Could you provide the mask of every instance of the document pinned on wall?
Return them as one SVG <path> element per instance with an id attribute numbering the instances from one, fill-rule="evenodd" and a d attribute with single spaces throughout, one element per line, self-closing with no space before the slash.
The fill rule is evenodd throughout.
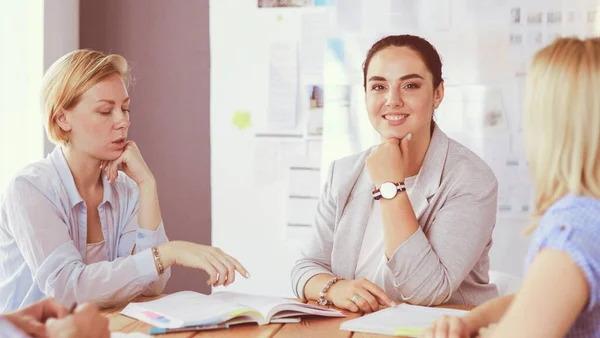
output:
<path id="1" fill-rule="evenodd" d="M 529 175 L 527 163 L 524 159 L 513 157 L 507 157 L 502 168 L 496 171 L 496 175 L 499 183 L 498 196 L 498 211 L 501 215 L 512 214 L 510 215 L 526 214 L 531 211 L 532 199 L 531 190 L 532 192 L 532 184 Z"/>
<path id="2" fill-rule="evenodd" d="M 336 1 L 336 8 L 337 28 L 341 31 L 348 33 L 358 33 L 362 31 L 362 14 L 363 0 L 345 0 L 343 1 Z"/>
<path id="3" fill-rule="evenodd" d="M 397 0 L 390 2 L 389 18 L 390 20 L 390 27 L 393 31 L 407 33 L 417 33 L 420 28 L 420 10 L 421 2 L 418 0 Z"/>
<path id="4" fill-rule="evenodd" d="M 506 113 L 503 102 L 502 89 L 479 85 L 467 86 L 463 87 L 463 102 L 464 112 L 469 125 L 466 126 L 466 130 L 474 131 L 483 134 L 491 132 L 508 132 Z"/>
<path id="5" fill-rule="evenodd" d="M 261 186 L 275 183 L 279 180 L 281 171 L 283 167 L 281 158 L 279 142 L 266 138 L 255 137 L 254 166 L 254 182 L 255 186 Z"/>
<path id="6" fill-rule="evenodd" d="M 293 198 L 307 198 L 318 199 L 320 195 L 320 167 L 298 166 L 291 166 L 289 172 L 289 196 Z"/>
<path id="7" fill-rule="evenodd" d="M 287 212 L 287 225 L 291 227 L 310 227 L 313 225 L 316 213 L 319 200 L 318 198 L 294 196 L 290 196 L 288 199 Z"/>
<path id="8" fill-rule="evenodd" d="M 322 83 L 317 85 L 311 85 L 307 86 L 306 93 L 308 104 L 308 108 L 306 120 L 306 134 L 309 136 L 321 136 L 323 133 L 323 114 L 324 106 L 323 87 Z"/>
<path id="9" fill-rule="evenodd" d="M 434 26 L 436 30 L 445 31 L 450 30 L 451 26 L 451 19 L 452 7 L 451 0 L 440 0 L 435 2 L 435 6 L 430 7 L 432 21 L 434 22 Z"/>
<path id="10" fill-rule="evenodd" d="M 302 14 L 300 48 L 300 67 L 303 73 L 318 74 L 323 74 L 323 69 L 324 59 L 326 44 L 326 37 L 328 36 L 329 24 L 329 12 L 307 12 Z"/>
<path id="11" fill-rule="evenodd" d="M 296 128 L 297 122 L 297 110 L 298 66 L 297 45 L 295 41 L 276 41 L 271 44 L 269 75 L 269 88 L 268 127 L 271 129 L 292 129 Z"/>

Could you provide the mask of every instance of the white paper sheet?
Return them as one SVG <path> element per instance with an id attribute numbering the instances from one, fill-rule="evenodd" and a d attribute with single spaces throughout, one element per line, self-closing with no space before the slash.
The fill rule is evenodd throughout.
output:
<path id="1" fill-rule="evenodd" d="M 362 31 L 363 27 L 362 23 L 363 1 L 361 0 L 344 0 L 342 1 L 336 1 L 336 24 L 338 29 L 346 33 L 357 33 Z"/>
<path id="2" fill-rule="evenodd" d="M 318 198 L 311 198 L 292 197 L 288 198 L 287 213 L 287 222 L 288 226 L 309 227 L 313 225 L 316 213 L 318 202 Z"/>
<path id="3" fill-rule="evenodd" d="M 329 12 L 308 12 L 302 14 L 301 29 L 300 52 L 300 68 L 303 73 L 322 74 L 325 54 L 326 43 L 326 39 L 328 35 L 329 27 Z"/>
<path id="4" fill-rule="evenodd" d="M 275 141 L 268 138 L 257 137 L 255 140 L 254 155 L 254 183 L 257 187 L 273 183 L 278 181 L 280 177 L 280 173 L 283 168 L 279 144 Z"/>
<path id="5" fill-rule="evenodd" d="M 277 130 L 280 129 L 295 129 L 297 122 L 297 78 L 298 67 L 297 46 L 295 42 L 291 41 L 276 41 L 271 44 L 269 79 L 269 100 L 268 123 L 269 128 Z"/>
<path id="6" fill-rule="evenodd" d="M 457 316 L 465 315 L 469 311 L 464 311 L 451 309 L 424 307 L 405 304 L 401 304 L 394 308 L 387 308 L 352 320 L 346 321 L 341 324 L 340 329 L 350 331 L 394 335 L 416 329 L 424 329 L 430 325 L 436 320 L 444 315 Z M 412 335 L 407 334 L 416 338 L 419 334 Z"/>
<path id="7" fill-rule="evenodd" d="M 302 197 L 319 198 L 320 192 L 320 168 L 304 167 L 290 167 L 289 184 L 289 195 Z"/>
<path id="8" fill-rule="evenodd" d="M 117 332 L 112 332 L 110 337 L 113 338 L 151 338 L 151 336 L 138 332 L 127 333 Z"/>

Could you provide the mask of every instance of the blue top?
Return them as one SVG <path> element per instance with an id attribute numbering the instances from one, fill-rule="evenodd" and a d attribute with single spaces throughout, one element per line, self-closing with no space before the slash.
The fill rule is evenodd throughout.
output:
<path id="1" fill-rule="evenodd" d="M 584 273 L 590 288 L 590 294 L 589 303 L 580 315 L 566 336 L 571 338 L 588 337 L 600 337 L 600 211 L 600 200 L 592 197 L 567 195 L 555 203 L 545 212 L 533 237 L 526 261 L 527 268 L 539 250 L 545 248 L 563 251 L 569 254 L 575 263 L 581 268 Z"/>
<path id="2" fill-rule="evenodd" d="M 159 278 L 150 248 L 168 242 L 162 222 L 156 231 L 143 230 L 138 226 L 139 190 L 136 183 L 122 172 L 112 185 L 103 174 L 104 195 L 98 209 L 102 231 L 104 236 L 107 261 L 86 265 L 84 261 L 86 253 L 87 226 L 86 205 L 76 188 L 73 177 L 60 147 L 56 147 L 45 159 L 29 165 L 19 172 L 9 184 L 4 194 L 0 199 L 0 312 L 14 311 L 47 297 L 55 297 L 67 307 L 74 303 L 94 302 L 102 306 L 109 306 L 130 300 L 140 294 L 153 295 L 161 293 L 170 275 L 168 270 Z M 135 244 L 136 254 L 131 255 Z"/>

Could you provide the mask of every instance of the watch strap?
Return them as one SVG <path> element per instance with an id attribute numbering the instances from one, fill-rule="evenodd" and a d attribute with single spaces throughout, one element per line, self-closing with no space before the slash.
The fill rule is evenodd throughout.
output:
<path id="1" fill-rule="evenodd" d="M 391 182 L 389 183 L 393 183 L 396 187 L 397 191 L 397 193 L 399 193 L 407 190 L 406 189 L 404 182 L 395 183 Z M 382 198 L 382 195 L 380 189 L 375 189 L 372 191 L 372 195 L 375 200 L 378 200 Z"/>

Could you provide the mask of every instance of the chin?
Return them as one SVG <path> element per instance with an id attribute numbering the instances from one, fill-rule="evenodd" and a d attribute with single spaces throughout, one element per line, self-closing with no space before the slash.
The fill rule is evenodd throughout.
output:
<path id="1" fill-rule="evenodd" d="M 113 161 L 119 158 L 123 152 L 122 150 L 114 151 L 115 150 L 111 151 L 105 151 L 98 154 L 99 155 L 98 158 L 103 161 Z"/>
<path id="2" fill-rule="evenodd" d="M 379 133 L 384 141 L 385 140 L 392 138 L 396 138 L 400 140 L 404 138 L 409 132 L 403 131 L 399 131 L 384 130 L 384 131 Z"/>

